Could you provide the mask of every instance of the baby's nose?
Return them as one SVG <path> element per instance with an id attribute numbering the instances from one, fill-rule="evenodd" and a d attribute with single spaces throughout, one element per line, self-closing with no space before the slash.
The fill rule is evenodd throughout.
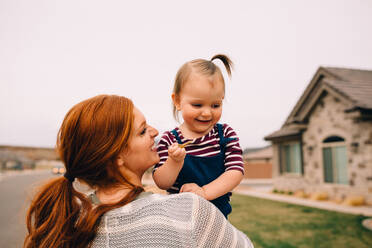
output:
<path id="1" fill-rule="evenodd" d="M 211 111 L 210 108 L 204 108 L 202 114 L 206 116 L 207 116 L 211 115 Z"/>

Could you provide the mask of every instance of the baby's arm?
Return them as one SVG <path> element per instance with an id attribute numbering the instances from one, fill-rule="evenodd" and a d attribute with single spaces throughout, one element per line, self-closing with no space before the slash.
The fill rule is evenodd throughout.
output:
<path id="1" fill-rule="evenodd" d="M 226 146 L 225 155 L 225 165 L 226 169 L 224 173 L 220 175 L 217 179 L 201 187 L 193 183 L 191 184 L 184 184 L 181 188 L 180 192 L 192 192 L 199 195 L 208 200 L 213 200 L 231 191 L 240 183 L 243 178 L 244 170 L 242 154 L 242 150 L 239 143 L 239 139 L 235 132 L 231 127 L 224 123 L 224 137 L 230 138 Z"/>
<path id="2" fill-rule="evenodd" d="M 242 172 L 238 170 L 227 170 L 220 176 L 212 182 L 201 187 L 193 183 L 185 184 L 182 186 L 180 192 L 192 192 L 208 200 L 213 200 L 233 190 L 240 183 L 243 178 Z"/>
<path id="3" fill-rule="evenodd" d="M 154 172 L 153 177 L 154 181 L 158 187 L 165 190 L 170 188 L 175 182 L 179 173 L 182 168 L 186 154 L 186 153 L 185 149 L 178 146 L 178 143 L 174 143 L 169 147 L 168 152 L 168 157 L 167 159 L 162 166 L 158 167 Z"/>

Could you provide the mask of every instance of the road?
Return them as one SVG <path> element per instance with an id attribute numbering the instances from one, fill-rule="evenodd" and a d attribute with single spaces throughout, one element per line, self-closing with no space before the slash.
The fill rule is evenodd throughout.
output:
<path id="1" fill-rule="evenodd" d="M 33 190 L 42 182 L 53 176 L 49 171 L 37 171 L 33 172 L 23 172 L 19 174 L 0 176 L 0 248 L 18 248 L 23 246 L 23 243 L 26 232 L 25 215 L 30 202 L 30 198 Z"/>
<path id="2" fill-rule="evenodd" d="M 54 176 L 48 171 L 34 171 L 32 172 L 25 172 L 5 175 L 0 175 L 0 248 L 18 248 L 23 246 L 23 242 L 27 231 L 25 221 L 25 215 L 30 202 L 30 199 L 33 191 L 39 184 Z M 258 183 L 255 181 L 249 183 L 254 186 Z M 258 185 L 257 188 L 262 188 L 262 185 Z M 151 185 L 150 181 L 153 183 L 151 179 L 148 183 Z"/>

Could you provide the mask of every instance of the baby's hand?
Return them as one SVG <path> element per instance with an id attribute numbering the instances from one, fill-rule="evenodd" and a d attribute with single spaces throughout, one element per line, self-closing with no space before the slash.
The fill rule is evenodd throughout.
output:
<path id="1" fill-rule="evenodd" d="M 178 143 L 174 143 L 168 148 L 168 152 L 169 158 L 170 158 L 177 162 L 183 162 L 184 159 L 186 155 L 186 152 L 184 148 L 179 147 Z"/>
<path id="2" fill-rule="evenodd" d="M 189 183 L 185 184 L 181 187 L 180 192 L 191 192 L 196 194 L 206 199 L 206 194 L 203 188 L 198 186 L 197 184 L 193 183 Z"/>

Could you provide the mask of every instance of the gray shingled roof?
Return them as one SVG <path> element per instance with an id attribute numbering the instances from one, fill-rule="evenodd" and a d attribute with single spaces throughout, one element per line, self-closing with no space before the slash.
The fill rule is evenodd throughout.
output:
<path id="1" fill-rule="evenodd" d="M 368 70 L 350 69 L 344 68 L 324 67 L 322 67 L 330 73 L 342 80 L 346 81 L 359 82 L 367 82 L 372 83 L 372 71 Z"/>
<path id="2" fill-rule="evenodd" d="M 265 140 L 269 140 L 281 137 L 286 137 L 295 136 L 299 134 L 300 134 L 300 130 L 296 129 L 287 128 L 283 128 L 281 129 L 276 131 L 264 137 Z"/>
<path id="3" fill-rule="evenodd" d="M 253 152 L 248 153 L 243 155 L 244 159 L 248 160 L 259 159 L 267 159 L 272 158 L 273 154 L 273 150 L 272 146 L 268 146 L 268 147 L 263 148 Z"/>
<path id="4" fill-rule="evenodd" d="M 333 68 L 326 67 L 324 69 L 336 77 L 338 79 L 326 79 L 325 82 L 326 84 L 347 97 L 354 102 L 355 107 L 365 108 L 368 109 L 372 109 L 372 71 L 351 69 Z"/>
<path id="5" fill-rule="evenodd" d="M 372 109 L 372 71 L 364 70 L 340 68 L 326 67 L 320 67 L 317 72 L 312 81 L 290 115 L 295 115 L 295 111 L 299 111 L 299 104 L 307 104 L 303 100 L 308 97 L 311 89 L 318 86 L 320 81 L 330 88 L 339 93 L 352 102 L 355 108 Z M 263 138 L 266 140 L 272 140 L 284 137 L 292 137 L 301 134 L 301 129 L 296 128 L 284 125 L 281 129 L 274 132 Z M 323 80 L 318 81 L 321 73 L 325 76 Z"/>

